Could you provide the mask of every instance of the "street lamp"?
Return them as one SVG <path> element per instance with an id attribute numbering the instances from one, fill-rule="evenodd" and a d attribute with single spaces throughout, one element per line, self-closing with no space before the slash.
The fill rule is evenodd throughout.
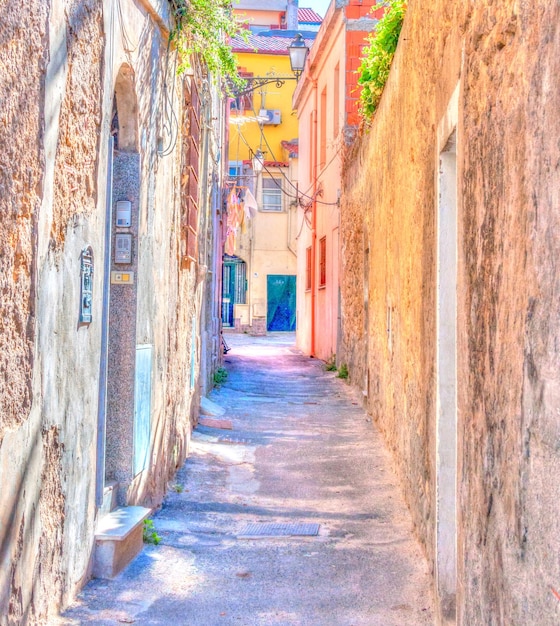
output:
<path id="1" fill-rule="evenodd" d="M 274 83 L 277 88 L 282 87 L 287 80 L 294 80 L 298 81 L 300 76 L 303 71 L 309 50 L 301 34 L 297 33 L 294 39 L 287 48 L 289 54 L 291 67 L 294 76 L 277 76 L 273 74 L 262 77 L 249 77 L 245 78 L 247 85 L 244 89 L 239 90 L 233 87 L 231 89 L 235 97 L 242 96 L 261 88 L 266 85 Z"/>
<path id="2" fill-rule="evenodd" d="M 257 175 L 263 171 L 264 163 L 264 156 L 262 150 L 258 149 L 257 150 L 252 159 L 252 167 L 255 174 Z"/>
<path id="3" fill-rule="evenodd" d="M 297 33 L 294 39 L 288 48 L 292 72 L 295 74 L 296 80 L 298 80 L 305 67 L 306 60 L 309 49 L 306 45 L 301 33 Z"/>

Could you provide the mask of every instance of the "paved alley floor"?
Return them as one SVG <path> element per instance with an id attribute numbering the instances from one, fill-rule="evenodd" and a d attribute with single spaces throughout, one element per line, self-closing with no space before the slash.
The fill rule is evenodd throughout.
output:
<path id="1" fill-rule="evenodd" d="M 222 419 L 231 420 L 231 431 L 199 426 L 193 436 L 188 460 L 178 474 L 161 510 L 153 516 L 155 527 L 162 540 L 158 546 L 148 545 L 125 571 L 112 581 L 91 581 L 60 623 L 107 625 L 133 623 L 138 625 L 247 626 L 426 626 L 434 624 L 428 569 L 421 548 L 414 538 L 409 513 L 401 497 L 383 442 L 352 388 L 333 373 L 324 371 L 323 362 L 303 356 L 293 346 L 294 334 L 273 333 L 266 337 L 227 334 L 226 338 L 233 348 L 226 358 L 227 380 L 209 398 L 227 410 Z M 318 533 L 310 536 L 279 536 L 283 533 Z"/>

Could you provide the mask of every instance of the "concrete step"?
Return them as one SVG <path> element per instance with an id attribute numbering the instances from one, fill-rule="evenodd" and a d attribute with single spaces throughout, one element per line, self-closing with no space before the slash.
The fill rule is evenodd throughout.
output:
<path id="1" fill-rule="evenodd" d="M 202 397 L 200 404 L 200 414 L 213 417 L 218 417 L 224 415 L 226 411 L 224 407 L 222 407 L 205 397 Z"/>
<path id="2" fill-rule="evenodd" d="M 102 517 L 98 522 L 95 537 L 95 550 L 93 572 L 94 578 L 114 578 L 143 548 L 143 521 L 151 514 L 151 509 L 139 506 L 129 506 L 127 507 L 119 507 Z"/>

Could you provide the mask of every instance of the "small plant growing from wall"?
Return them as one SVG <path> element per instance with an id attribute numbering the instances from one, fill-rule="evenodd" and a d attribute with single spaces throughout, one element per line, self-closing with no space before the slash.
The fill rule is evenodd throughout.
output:
<path id="1" fill-rule="evenodd" d="M 378 106 L 389 75 L 391 65 L 397 46 L 407 7 L 407 0 L 384 0 L 372 7 L 372 11 L 378 10 L 385 7 L 386 11 L 384 15 L 368 38 L 369 45 L 365 47 L 361 65 L 358 70 L 359 76 L 358 82 L 362 87 L 360 98 L 360 111 L 363 118 L 367 121 L 371 119 Z"/>
<path id="2" fill-rule="evenodd" d="M 221 385 L 227 379 L 228 375 L 228 373 L 226 369 L 222 367 L 219 367 L 215 372 L 213 377 L 214 385 L 217 386 Z"/>
<path id="3" fill-rule="evenodd" d="M 325 371 L 337 371 L 336 360 L 336 355 L 332 354 L 330 358 L 330 359 L 325 362 Z"/>
<path id="4" fill-rule="evenodd" d="M 347 366 L 344 362 L 338 369 L 338 373 L 337 377 L 343 379 L 347 379 L 349 374 Z"/>
<path id="5" fill-rule="evenodd" d="M 175 24 L 170 34 L 170 42 L 176 46 L 179 54 L 179 61 L 178 72 L 181 73 L 190 67 L 192 55 L 199 56 L 204 62 L 210 72 L 220 75 L 225 81 L 226 85 L 231 84 L 242 88 L 246 82 L 239 77 L 237 59 L 228 42 L 230 38 L 238 35 L 247 38 L 247 30 L 243 28 L 243 23 L 232 14 L 231 0 L 169 0 Z"/>
<path id="6" fill-rule="evenodd" d="M 145 519 L 143 525 L 143 539 L 144 543 L 157 545 L 161 542 L 161 537 L 157 534 L 153 520 L 149 519 Z"/>

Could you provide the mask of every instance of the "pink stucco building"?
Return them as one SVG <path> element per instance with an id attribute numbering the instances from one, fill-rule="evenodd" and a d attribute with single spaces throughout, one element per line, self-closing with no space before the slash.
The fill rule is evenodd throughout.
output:
<path id="1" fill-rule="evenodd" d="M 298 242 L 297 345 L 306 353 L 328 361 L 337 351 L 339 320 L 339 205 L 342 157 L 346 146 L 353 140 L 358 123 L 358 91 L 356 70 L 359 66 L 362 49 L 381 12 L 371 13 L 375 0 L 345 0 L 331 3 L 308 59 L 306 67 L 295 92 L 293 102 L 299 121 L 299 166 L 300 204 L 298 212 L 299 235 Z"/>

